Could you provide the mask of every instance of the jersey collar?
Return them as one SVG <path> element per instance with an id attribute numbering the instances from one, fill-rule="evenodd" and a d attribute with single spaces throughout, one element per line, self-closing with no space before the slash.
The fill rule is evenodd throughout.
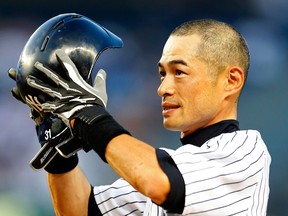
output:
<path id="1" fill-rule="evenodd" d="M 224 120 L 220 122 L 219 122 L 202 129 L 197 130 L 197 131 L 186 136 L 181 139 L 181 141 L 183 145 L 187 144 L 191 144 L 199 147 L 208 140 L 219 135 L 223 133 L 227 133 L 232 132 L 239 130 L 239 122 L 236 120 Z"/>

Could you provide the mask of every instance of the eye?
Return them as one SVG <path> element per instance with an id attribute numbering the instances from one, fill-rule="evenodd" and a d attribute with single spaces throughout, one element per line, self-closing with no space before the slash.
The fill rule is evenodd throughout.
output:
<path id="1" fill-rule="evenodd" d="M 161 72 L 160 70 L 159 75 L 161 79 L 165 77 L 166 76 L 166 72 L 162 71 Z"/>
<path id="2" fill-rule="evenodd" d="M 185 74 L 184 73 L 184 72 L 180 70 L 176 70 L 175 73 L 177 76 Z"/>

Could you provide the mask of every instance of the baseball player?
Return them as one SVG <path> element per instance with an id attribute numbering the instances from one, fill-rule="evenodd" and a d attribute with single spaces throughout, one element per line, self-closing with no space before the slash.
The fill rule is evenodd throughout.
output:
<path id="1" fill-rule="evenodd" d="M 164 148 L 156 148 L 135 138 L 112 117 L 106 110 L 107 101 L 105 80 L 107 74 L 101 70 L 96 77 L 96 86 L 92 87 L 83 74 L 81 66 L 83 62 L 76 60 L 84 57 L 78 52 L 71 53 L 71 47 L 61 43 L 66 40 L 57 41 L 61 44 L 49 54 L 50 58 L 40 58 L 36 55 L 33 59 L 33 71 L 26 72 L 26 61 L 20 61 L 16 77 L 18 93 L 30 107 L 38 107 L 41 113 L 47 114 L 51 113 L 62 121 L 72 132 L 71 139 L 77 138 L 77 144 L 86 151 L 93 150 L 122 177 L 110 185 L 96 186 L 92 187 L 76 162 L 65 170 L 61 164 L 53 163 L 53 169 L 48 171 L 48 181 L 56 214 L 61 215 L 189 215 L 197 216 L 220 215 L 248 215 L 261 216 L 266 214 L 269 192 L 269 168 L 271 159 L 260 133 L 255 130 L 240 130 L 237 118 L 237 108 L 240 95 L 247 77 L 249 65 L 249 51 L 246 43 L 241 34 L 227 24 L 218 21 L 206 19 L 183 23 L 172 31 L 164 47 L 158 65 L 161 82 L 157 92 L 162 99 L 163 123 L 166 129 L 180 131 L 182 146 L 175 150 Z M 56 28 L 70 29 L 66 18 Z M 57 148 L 62 156 L 68 155 Z M 63 145 L 69 150 L 69 142 Z M 58 167 L 62 167 L 60 172 Z"/>

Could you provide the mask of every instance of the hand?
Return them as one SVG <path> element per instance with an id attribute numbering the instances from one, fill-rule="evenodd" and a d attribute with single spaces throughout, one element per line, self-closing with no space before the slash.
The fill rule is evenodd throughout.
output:
<path id="1" fill-rule="evenodd" d="M 82 148 L 81 142 L 75 137 L 73 137 L 68 127 L 58 118 L 50 113 L 42 115 L 33 108 L 30 111 L 30 117 L 34 120 L 36 127 L 36 131 L 41 148 L 38 152 L 33 158 L 30 162 L 30 165 L 33 169 L 38 170 L 43 168 L 47 171 L 55 172 L 55 165 L 59 173 L 59 170 L 63 171 L 75 163 L 76 155 L 74 154 Z M 22 97 L 20 95 L 16 86 L 11 89 L 12 96 L 17 100 L 25 104 L 26 104 Z M 15 68 L 10 68 L 8 72 L 9 77 L 16 81 L 16 76 L 17 72 Z M 67 158 L 70 157 L 72 158 L 65 160 L 64 158 L 61 160 L 62 156 Z M 55 160 L 56 161 L 61 162 L 60 165 L 55 164 Z M 57 148 L 61 146 L 65 150 L 61 150 Z M 83 150 L 87 151 L 90 149 L 85 149 Z M 53 168 L 52 163 L 54 163 L 54 167 Z"/>
<path id="2" fill-rule="evenodd" d="M 83 80 L 74 64 L 68 56 L 61 50 L 55 51 L 57 59 L 62 66 L 67 76 L 63 75 L 62 77 L 58 74 L 61 72 L 55 72 L 38 62 L 35 63 L 35 68 L 43 75 L 41 80 L 31 75 L 27 77 L 27 82 L 29 86 L 40 91 L 52 99 L 53 100 L 41 102 L 40 98 L 34 97 L 34 101 L 38 102 L 37 107 L 40 107 L 43 112 L 51 112 L 61 118 L 66 125 L 70 127 L 70 121 L 76 118 L 73 131 L 76 136 L 84 141 L 83 146 L 84 148 L 93 149 L 106 163 L 105 154 L 106 146 L 113 138 L 122 134 L 131 134 L 115 121 L 111 115 L 107 112 L 106 107 L 107 100 L 105 79 L 107 74 L 102 70 L 99 71 L 95 79 L 96 90 Z M 26 96 L 31 98 L 31 95 Z M 89 130 L 93 130 L 93 133 Z"/>
<path id="3" fill-rule="evenodd" d="M 99 70 L 96 76 L 94 84 L 94 88 L 84 81 L 73 62 L 66 53 L 62 50 L 57 50 L 55 53 L 58 61 L 62 66 L 67 75 L 68 78 L 60 77 L 57 73 L 45 67 L 42 63 L 38 62 L 35 63 L 35 67 L 39 72 L 43 73 L 46 77 L 45 83 L 35 77 L 31 76 L 31 75 L 27 77 L 27 81 L 28 85 L 43 92 L 43 93 L 48 95 L 54 100 L 46 101 L 42 104 L 37 100 L 42 111 L 47 112 L 51 112 L 56 115 L 60 117 L 66 125 L 70 127 L 69 121 L 73 114 L 87 106 L 95 105 L 99 105 L 105 108 L 107 103 L 106 84 L 105 82 L 106 78 L 106 74 L 104 70 Z M 57 87 L 47 84 L 46 80 L 51 80 Z"/>

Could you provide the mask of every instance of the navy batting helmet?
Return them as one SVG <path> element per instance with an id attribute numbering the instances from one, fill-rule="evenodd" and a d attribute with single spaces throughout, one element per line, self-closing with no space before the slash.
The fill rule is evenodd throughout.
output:
<path id="1" fill-rule="evenodd" d="M 17 68 L 17 74 L 16 79 L 17 87 L 21 97 L 25 100 L 25 96 L 30 95 L 34 95 L 41 99 L 45 100 L 45 96 L 33 88 L 33 91 L 26 82 L 27 75 L 32 75 L 38 78 L 46 80 L 40 75 L 34 67 L 35 62 L 38 61 L 42 63 L 47 67 L 55 71 L 60 75 L 64 75 L 66 74 L 56 58 L 55 53 L 56 49 L 61 49 L 65 51 L 74 63 L 84 80 L 91 84 L 91 74 L 96 61 L 100 54 L 105 50 L 109 48 L 119 48 L 123 46 L 122 40 L 117 36 L 97 23 L 86 17 L 75 13 L 68 13 L 55 16 L 44 23 L 33 33 L 25 45 L 20 57 Z"/>

